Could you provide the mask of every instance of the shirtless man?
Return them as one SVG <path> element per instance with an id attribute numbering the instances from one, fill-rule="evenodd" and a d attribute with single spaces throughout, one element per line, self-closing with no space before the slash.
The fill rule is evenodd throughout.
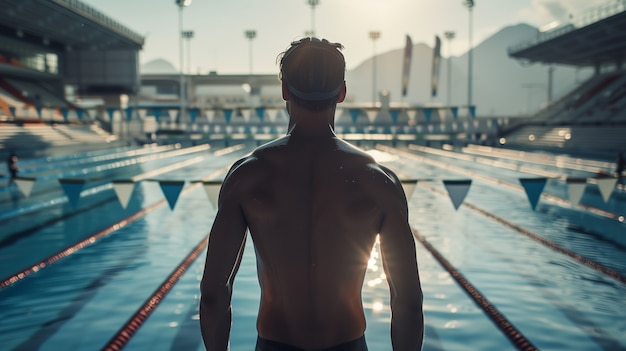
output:
<path id="1" fill-rule="evenodd" d="M 408 221 L 407 202 L 399 180 L 391 171 L 378 164 L 366 153 L 337 138 L 334 132 L 335 106 L 346 97 L 345 64 L 340 45 L 313 38 L 306 38 L 292 44 L 280 59 L 282 92 L 290 118 L 288 135 L 255 149 L 253 154 L 236 162 L 228 173 L 221 188 L 217 213 L 210 235 L 207 257 L 201 288 L 200 320 L 203 338 L 207 351 L 227 350 L 231 323 L 231 305 L 232 285 L 243 253 L 247 228 L 250 232 L 256 250 L 258 277 L 261 289 L 260 307 L 257 319 L 257 351 L 288 350 L 367 350 L 364 337 L 365 319 L 361 298 L 361 291 L 372 247 L 379 232 L 383 264 L 390 289 L 391 323 L 391 340 L 394 350 L 421 350 L 424 329 L 421 291 L 414 240 Z"/>

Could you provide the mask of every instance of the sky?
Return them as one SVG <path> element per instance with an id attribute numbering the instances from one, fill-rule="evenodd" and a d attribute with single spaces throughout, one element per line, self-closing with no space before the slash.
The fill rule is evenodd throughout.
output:
<path id="1" fill-rule="evenodd" d="M 182 29 L 194 31 L 193 39 L 183 41 L 183 65 L 187 73 L 206 74 L 213 70 L 220 74 L 273 74 L 278 72 L 276 58 L 293 40 L 303 37 L 307 31 L 314 29 L 316 36 L 343 44 L 348 69 L 354 68 L 373 55 L 404 47 L 406 34 L 411 37 L 414 44 L 423 43 L 433 46 L 436 34 L 443 38 L 445 31 L 455 31 L 455 39 L 442 41 L 442 56 L 460 56 L 469 49 L 469 25 L 470 13 L 462 0 L 319 0 L 313 12 L 307 0 L 194 0 L 182 10 Z M 146 38 L 140 57 L 141 64 L 157 59 L 163 59 L 173 64 L 176 69 L 180 68 L 179 31 L 179 8 L 174 0 L 81 0 Z M 539 27 L 558 20 L 565 22 L 572 16 L 576 17 L 611 0 L 476 0 L 472 11 L 473 45 L 477 44 L 506 26 L 524 23 Z M 256 30 L 256 37 L 251 41 L 245 37 L 245 30 Z M 379 39 L 374 41 L 368 36 L 371 31 L 381 32 Z"/>

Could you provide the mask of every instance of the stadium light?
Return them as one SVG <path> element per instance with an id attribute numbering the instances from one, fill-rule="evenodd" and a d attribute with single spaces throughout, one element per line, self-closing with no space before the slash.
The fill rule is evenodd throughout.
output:
<path id="1" fill-rule="evenodd" d="M 255 39 L 257 34 L 256 30 L 246 30 L 244 34 L 247 39 L 249 39 L 249 73 L 251 77 L 253 73 L 253 44 L 252 46 L 253 39 Z"/>

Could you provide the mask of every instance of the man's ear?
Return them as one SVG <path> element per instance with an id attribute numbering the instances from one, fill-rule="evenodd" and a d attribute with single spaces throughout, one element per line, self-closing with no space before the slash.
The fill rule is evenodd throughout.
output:
<path id="1" fill-rule="evenodd" d="M 343 81 L 341 90 L 340 90 L 338 98 L 337 103 L 340 103 L 344 101 L 346 97 L 347 92 L 347 88 L 346 83 L 347 82 Z"/>
<path id="2" fill-rule="evenodd" d="M 287 101 L 290 100 L 290 95 L 287 87 L 285 82 L 283 80 L 281 84 L 282 92 L 282 96 L 283 100 Z"/>

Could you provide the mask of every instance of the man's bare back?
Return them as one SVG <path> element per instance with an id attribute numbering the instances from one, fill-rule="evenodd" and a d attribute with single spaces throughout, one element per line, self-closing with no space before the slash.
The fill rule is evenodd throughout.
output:
<path id="1" fill-rule="evenodd" d="M 392 344 L 396 350 L 417 350 L 421 347 L 423 330 L 422 299 L 413 237 L 409 225 L 406 199 L 399 181 L 391 171 L 378 164 L 366 153 L 337 138 L 333 131 L 334 109 L 317 113 L 290 103 L 284 91 L 290 114 L 290 134 L 259 148 L 251 155 L 235 163 L 227 175 L 221 188 L 218 213 L 212 228 L 202 284 L 201 325 L 207 350 L 226 350 L 231 321 L 230 304 L 232 285 L 243 251 L 247 229 L 249 229 L 255 247 L 261 296 L 257 327 L 260 338 L 302 349 L 324 349 L 362 338 L 365 331 L 365 318 L 361 298 L 364 277 L 376 235 L 380 233 L 382 260 L 390 289 L 392 317 Z M 345 97 L 345 86 L 338 100 Z"/>

